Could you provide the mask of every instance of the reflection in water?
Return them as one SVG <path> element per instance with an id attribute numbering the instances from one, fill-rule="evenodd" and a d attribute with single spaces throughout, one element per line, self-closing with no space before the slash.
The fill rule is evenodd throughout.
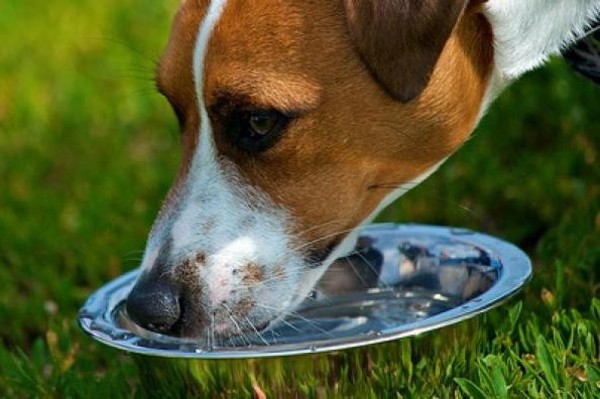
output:
<path id="1" fill-rule="evenodd" d="M 488 290 L 497 278 L 500 267 L 500 262 L 483 249 L 467 244 L 440 238 L 408 239 L 399 242 L 396 246 L 395 254 L 390 256 L 390 251 L 384 251 L 377 248 L 375 238 L 363 235 L 358 241 L 355 251 L 350 255 L 335 262 L 325 274 L 317 286 L 317 293 L 326 298 L 353 293 L 367 291 L 374 288 L 404 290 L 413 289 L 431 290 L 466 300 L 470 299 Z M 397 259 L 384 259 L 393 257 Z"/>
<path id="2" fill-rule="evenodd" d="M 350 255 L 334 262 L 319 282 L 317 292 L 330 296 L 363 291 L 373 288 L 378 287 L 380 276 L 384 258 L 383 253 L 372 246 L 374 239 L 367 236 L 361 236 L 358 241 L 354 252 Z"/>
<path id="3" fill-rule="evenodd" d="M 468 300 L 486 291 L 497 278 L 498 269 L 492 258 L 487 252 L 480 248 L 465 244 L 440 242 L 434 245 L 427 245 L 421 242 L 406 241 L 399 244 L 399 251 L 402 255 L 399 264 L 400 286 L 407 288 L 420 287 L 424 289 L 435 290 L 444 294 L 459 297 L 464 300 Z"/>

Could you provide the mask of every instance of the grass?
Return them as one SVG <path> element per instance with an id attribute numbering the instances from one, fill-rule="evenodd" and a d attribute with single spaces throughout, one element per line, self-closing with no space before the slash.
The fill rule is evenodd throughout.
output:
<path id="1" fill-rule="evenodd" d="M 560 59 L 519 81 L 499 98 L 473 138 L 441 171 L 384 213 L 380 220 L 466 226 L 500 236 L 523 247 L 534 258 L 535 278 L 519 298 L 501 309 L 449 330 L 366 351 L 353 351 L 326 358 L 305 358 L 252 362 L 179 362 L 135 358 L 101 346 L 84 337 L 75 324 L 76 312 L 87 296 L 103 283 L 137 266 L 149 228 L 179 162 L 177 125 L 165 101 L 154 93 L 151 80 L 155 61 L 165 43 L 177 0 L 150 2 L 139 0 L 78 1 L 2 0 L 0 8 L 0 136 L 0 397 L 176 397 L 191 396 L 250 397 L 256 386 L 275 397 L 295 395 L 305 397 L 520 397 L 559 398 L 599 397 L 600 391 L 600 166 L 599 90 L 571 73 Z"/>

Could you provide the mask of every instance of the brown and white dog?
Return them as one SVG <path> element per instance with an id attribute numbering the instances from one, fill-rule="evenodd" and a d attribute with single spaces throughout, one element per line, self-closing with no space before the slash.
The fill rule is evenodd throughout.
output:
<path id="1" fill-rule="evenodd" d="M 184 0 L 176 17 L 170 42 L 158 69 L 157 85 L 172 105 L 181 123 L 183 160 L 180 171 L 150 235 L 142 266 L 143 272 L 126 304 L 133 319 L 150 330 L 191 337 L 232 335 L 264 325 L 296 309 L 334 260 L 352 250 L 359 227 L 372 220 L 384 207 L 429 176 L 467 140 L 490 103 L 504 86 L 577 38 L 600 10 L 599 0 Z"/>

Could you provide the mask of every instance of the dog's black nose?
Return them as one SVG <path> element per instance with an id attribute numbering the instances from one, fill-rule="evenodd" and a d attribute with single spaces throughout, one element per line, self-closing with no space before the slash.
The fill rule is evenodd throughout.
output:
<path id="1" fill-rule="evenodd" d="M 131 292 L 127 300 L 126 305 L 127 312 L 133 321 L 140 326 L 148 330 L 164 334 L 172 332 L 175 326 L 180 319 L 182 314 L 181 304 L 177 287 L 165 279 L 154 279 L 147 276 L 142 276 L 138 281 Z"/>

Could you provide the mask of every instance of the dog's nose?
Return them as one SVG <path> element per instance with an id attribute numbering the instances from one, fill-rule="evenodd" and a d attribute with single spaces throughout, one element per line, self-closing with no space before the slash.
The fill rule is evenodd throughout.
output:
<path id="1" fill-rule="evenodd" d="M 132 290 L 127 300 L 126 305 L 127 312 L 133 321 L 145 329 L 163 334 L 171 332 L 181 317 L 182 313 L 179 292 L 178 288 L 172 283 L 165 279 L 154 279 L 144 274 L 138 281 Z"/>

